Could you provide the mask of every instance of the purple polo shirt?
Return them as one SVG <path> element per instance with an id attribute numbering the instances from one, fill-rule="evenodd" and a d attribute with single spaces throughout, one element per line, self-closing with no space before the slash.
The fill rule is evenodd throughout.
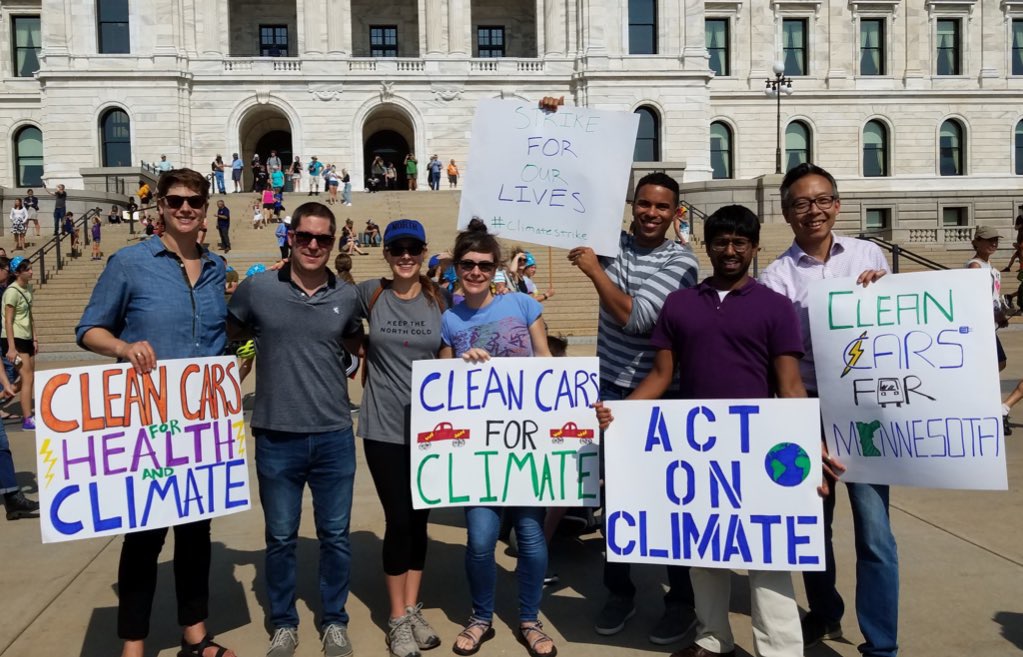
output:
<path id="1" fill-rule="evenodd" d="M 789 299 L 751 279 L 744 287 L 730 292 L 721 300 L 718 291 L 705 281 L 694 287 L 673 292 L 667 297 L 651 337 L 652 347 L 674 351 L 680 375 L 680 399 L 758 399 L 775 397 L 777 389 L 772 360 L 781 355 L 790 354 L 798 358 L 804 353 L 797 315 Z"/>

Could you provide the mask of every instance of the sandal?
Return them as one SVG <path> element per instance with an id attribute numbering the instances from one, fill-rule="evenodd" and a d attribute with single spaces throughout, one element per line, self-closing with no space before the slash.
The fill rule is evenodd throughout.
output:
<path id="1" fill-rule="evenodd" d="M 531 657 L 556 657 L 557 653 L 557 649 L 552 638 L 543 631 L 543 624 L 538 620 L 529 622 L 519 627 L 519 640 L 527 649 Z M 538 652 L 536 649 L 537 644 L 546 641 L 550 642 L 552 648 L 547 652 Z M 526 637 L 531 634 L 537 637 L 531 641 Z"/>
<path id="2" fill-rule="evenodd" d="M 19 414 L 0 411 L 0 421 L 7 422 L 14 421 L 23 420 L 23 417 Z"/>
<path id="3" fill-rule="evenodd" d="M 476 654 L 479 650 L 483 643 L 495 637 L 495 631 L 492 626 L 491 622 L 485 621 L 471 616 L 469 622 L 458 635 L 458 637 L 467 639 L 472 642 L 471 648 L 460 648 L 456 642 L 452 648 L 454 653 L 463 657 Z M 475 628 L 483 628 L 482 633 L 478 636 L 471 631 Z"/>
<path id="4" fill-rule="evenodd" d="M 204 638 L 198 643 L 194 644 L 189 644 L 183 637 L 181 641 L 181 649 L 178 654 L 178 657 L 205 657 L 205 650 L 212 647 L 218 649 L 213 657 L 224 657 L 228 651 L 228 649 L 214 642 L 212 635 L 206 634 Z"/>

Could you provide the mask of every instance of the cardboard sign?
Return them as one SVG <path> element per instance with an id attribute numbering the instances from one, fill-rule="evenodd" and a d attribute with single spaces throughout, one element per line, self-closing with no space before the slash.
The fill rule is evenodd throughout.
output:
<path id="1" fill-rule="evenodd" d="M 604 433 L 607 561 L 764 570 L 824 570 L 822 502 L 816 490 L 822 479 L 818 402 L 813 399 L 774 399 L 770 400 L 675 400 L 606 402 L 615 419 Z"/>
<path id="2" fill-rule="evenodd" d="M 469 168 L 461 198 L 458 227 L 463 230 L 474 216 L 486 221 L 489 231 L 507 239 L 569 249 L 578 246 L 591 246 L 598 255 L 617 256 L 622 217 L 639 120 L 635 113 L 594 110 L 583 107 L 560 107 L 557 112 L 544 112 L 534 103 L 517 100 L 484 100 L 478 106 L 473 120 L 469 156 Z"/>
<path id="3" fill-rule="evenodd" d="M 66 541 L 171 526 L 246 510 L 250 505 L 247 459 L 248 447 L 243 418 L 241 389 L 234 357 L 161 360 L 152 372 L 139 375 L 130 365 L 117 364 L 39 371 L 35 382 L 37 466 L 40 493 L 42 541 L 46 542 Z"/>
<path id="4" fill-rule="evenodd" d="M 960 489 L 1006 489 L 1007 482 L 994 329 L 991 277 L 987 270 L 961 270 L 890 275 L 863 289 L 852 278 L 823 280 L 810 287 L 809 302 L 811 333 L 825 435 L 830 453 L 848 467 L 844 481 Z"/>
<path id="5" fill-rule="evenodd" d="M 415 509 L 451 506 L 597 506 L 599 489 L 599 442 L 595 413 L 590 406 L 599 399 L 599 362 L 597 358 L 496 358 L 482 364 L 470 364 L 456 358 L 413 362 L 411 425 L 411 487 Z"/>

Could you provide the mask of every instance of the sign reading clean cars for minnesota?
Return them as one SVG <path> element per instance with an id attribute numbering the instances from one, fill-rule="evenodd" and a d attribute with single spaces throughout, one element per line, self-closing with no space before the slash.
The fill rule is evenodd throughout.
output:
<path id="1" fill-rule="evenodd" d="M 417 361 L 413 364 L 410 447 L 412 463 L 410 484 L 415 508 L 475 505 L 506 506 L 597 506 L 599 499 L 599 436 L 592 404 L 599 399 L 598 358 L 497 358 L 476 365 L 457 359 Z"/>
<path id="2" fill-rule="evenodd" d="M 810 288 L 810 321 L 818 389 L 821 398 L 824 432 L 830 453 L 847 466 L 846 481 L 958 489 L 1007 489 L 1007 479 L 993 315 L 991 274 L 986 269 L 960 270 L 889 275 L 863 289 L 851 278 L 821 280 Z"/>

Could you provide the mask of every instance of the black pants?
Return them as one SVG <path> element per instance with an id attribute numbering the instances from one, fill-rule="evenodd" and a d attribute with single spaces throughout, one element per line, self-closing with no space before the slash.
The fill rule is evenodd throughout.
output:
<path id="1" fill-rule="evenodd" d="M 126 534 L 123 541 L 118 574 L 118 636 L 124 640 L 143 640 L 149 635 L 150 619 L 157 580 L 158 560 L 168 529 L 162 528 Z M 178 625 L 190 626 L 206 619 L 208 615 L 209 579 L 211 553 L 210 520 L 205 520 L 173 527 L 175 535 L 173 561 Z"/>
<path id="2" fill-rule="evenodd" d="M 384 573 L 391 576 L 401 575 L 411 570 L 421 571 L 424 567 L 428 541 L 427 532 L 429 509 L 417 510 L 413 508 L 410 481 L 411 460 L 408 445 L 363 440 L 365 455 L 385 516 L 385 531 L 382 550 Z"/>
<path id="3" fill-rule="evenodd" d="M 231 248 L 229 233 L 229 227 L 218 227 L 218 231 L 223 249 L 228 250 Z"/>
<path id="4" fill-rule="evenodd" d="M 290 245 L 286 244 L 279 247 L 280 249 L 282 259 L 288 259 L 290 252 Z"/>

